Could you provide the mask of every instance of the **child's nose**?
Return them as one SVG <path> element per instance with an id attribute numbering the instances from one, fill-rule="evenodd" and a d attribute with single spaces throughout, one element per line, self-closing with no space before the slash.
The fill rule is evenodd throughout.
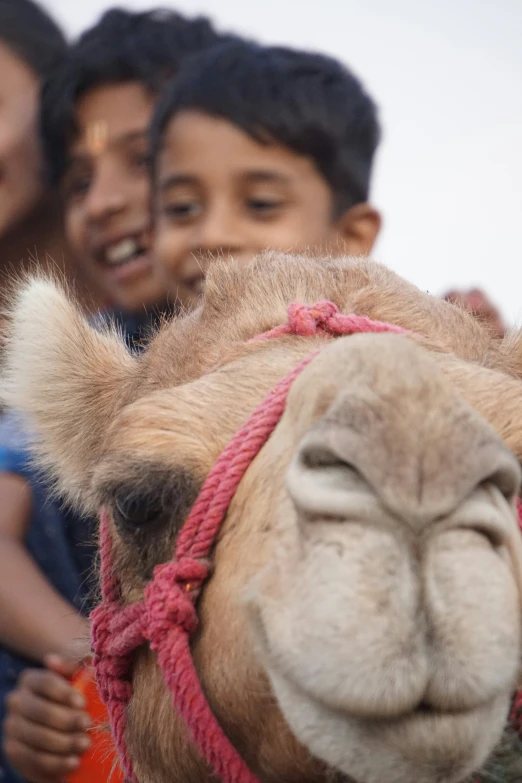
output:
<path id="1" fill-rule="evenodd" d="M 100 170 L 92 183 L 86 199 L 86 206 L 89 219 L 94 222 L 102 222 L 125 209 L 127 202 L 126 188 L 119 178 L 109 171 Z"/>
<path id="2" fill-rule="evenodd" d="M 192 248 L 204 252 L 219 255 L 237 255 L 242 252 L 244 244 L 238 222 L 228 210 L 221 208 L 208 213 L 201 222 L 199 231 L 194 238 L 197 248 Z"/>

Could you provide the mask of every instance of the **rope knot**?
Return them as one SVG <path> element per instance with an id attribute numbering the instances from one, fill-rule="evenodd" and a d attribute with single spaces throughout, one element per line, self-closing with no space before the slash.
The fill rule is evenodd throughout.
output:
<path id="1" fill-rule="evenodd" d="M 297 302 L 290 304 L 288 308 L 288 325 L 293 333 L 300 336 L 312 336 L 323 330 L 328 331 L 328 321 L 339 312 L 335 304 L 329 301 L 322 301 L 312 306 L 308 306 Z"/>
<path id="2" fill-rule="evenodd" d="M 173 627 L 181 628 L 189 635 L 193 634 L 197 627 L 198 621 L 195 606 L 195 597 L 199 588 L 208 575 L 208 566 L 190 557 L 183 557 L 178 560 L 163 564 L 154 568 L 154 578 L 147 586 L 145 592 L 145 601 L 148 616 L 147 633 L 150 637 L 151 643 L 158 639 L 158 634 L 162 635 L 168 632 Z"/>

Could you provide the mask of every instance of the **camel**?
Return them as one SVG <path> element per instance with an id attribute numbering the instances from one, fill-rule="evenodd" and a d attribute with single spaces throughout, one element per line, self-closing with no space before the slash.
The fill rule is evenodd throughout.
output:
<path id="1" fill-rule="evenodd" d="M 307 357 L 313 357 L 293 380 L 281 418 L 239 482 L 210 555 L 211 569 L 197 595 L 198 628 L 191 640 L 191 653 L 207 703 L 227 740 L 259 783 L 457 783 L 471 779 L 501 754 L 509 781 L 521 780 L 521 762 L 505 751 L 510 700 L 518 685 L 521 645 L 522 550 L 516 511 L 522 452 L 522 340 L 516 334 L 499 341 L 466 311 L 423 293 L 378 263 L 363 259 L 327 259 L 266 253 L 247 266 L 217 262 L 210 269 L 202 301 L 194 311 L 164 325 L 139 356 L 129 352 L 116 332 L 91 329 L 66 291 L 42 276 L 18 284 L 9 316 L 1 399 L 29 418 L 36 429 L 35 458 L 54 478 L 59 491 L 89 514 L 104 509 L 113 570 L 125 608 L 140 604 L 158 564 L 171 562 L 185 520 L 219 455 L 269 392 Z M 124 741 L 138 783 L 208 783 L 215 778 L 172 703 L 155 654 L 145 642 L 132 655 L 130 700 L 125 709 Z M 360 333 L 333 338 L 322 332 L 252 340 L 287 322 L 292 301 L 310 306 L 327 299 L 342 313 L 362 315 L 403 328 L 405 333 Z"/>

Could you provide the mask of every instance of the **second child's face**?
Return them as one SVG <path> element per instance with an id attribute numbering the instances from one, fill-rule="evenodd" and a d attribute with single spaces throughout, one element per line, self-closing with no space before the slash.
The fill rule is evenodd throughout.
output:
<path id="1" fill-rule="evenodd" d="M 153 99 L 139 83 L 107 85 L 92 89 L 78 102 L 75 115 L 77 134 L 69 152 L 69 164 L 63 183 L 67 236 L 85 270 L 106 295 L 108 304 L 133 312 L 141 310 L 144 305 L 153 305 L 164 299 L 164 286 L 154 277 L 150 254 L 150 180 L 148 168 L 148 129 L 153 107 Z"/>
<path id="2" fill-rule="evenodd" d="M 201 292 L 205 272 L 210 259 L 230 256 L 246 263 L 263 250 L 272 249 L 293 252 L 314 248 L 327 252 L 340 238 L 333 219 L 332 196 L 328 186 L 311 161 L 281 146 L 260 144 L 229 122 L 194 111 L 184 111 L 170 122 L 158 162 L 154 201 L 155 232 L 153 260 L 173 296 L 177 296 L 183 304 L 190 305 Z"/>

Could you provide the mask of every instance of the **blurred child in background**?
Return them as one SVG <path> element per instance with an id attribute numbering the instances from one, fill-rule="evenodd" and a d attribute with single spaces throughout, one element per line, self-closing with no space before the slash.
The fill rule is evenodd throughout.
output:
<path id="1" fill-rule="evenodd" d="M 56 23 L 33 0 L 0 0 L 0 268 L 1 274 L 0 285 L 4 294 L 6 277 L 12 272 L 36 262 L 41 265 L 56 267 L 76 282 L 79 294 L 90 308 L 97 303 L 95 286 L 88 292 L 84 280 L 75 265 L 64 235 L 62 216 L 56 192 L 47 188 L 42 177 L 43 164 L 38 136 L 38 108 L 41 83 L 64 62 L 67 50 L 65 38 Z"/>

